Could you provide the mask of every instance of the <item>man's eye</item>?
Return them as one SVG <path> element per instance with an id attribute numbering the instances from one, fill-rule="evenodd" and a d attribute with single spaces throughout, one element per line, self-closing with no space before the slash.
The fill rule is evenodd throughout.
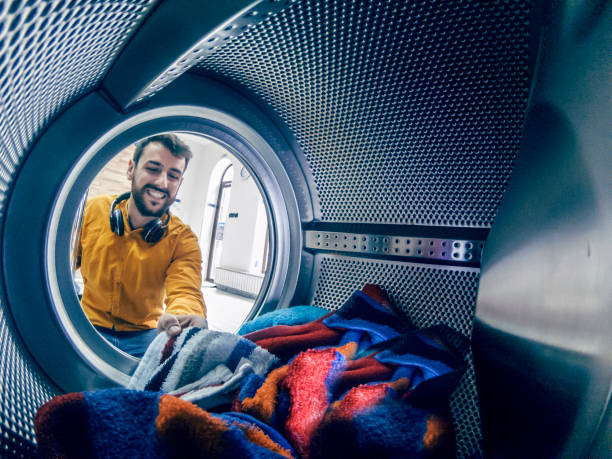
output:
<path id="1" fill-rule="evenodd" d="M 179 180 L 179 176 L 177 175 L 170 174 L 169 177 L 172 180 Z"/>
<path id="2" fill-rule="evenodd" d="M 156 173 L 160 170 L 156 168 L 154 168 L 148 167 L 150 168 L 146 168 L 146 170 L 152 173 Z"/>

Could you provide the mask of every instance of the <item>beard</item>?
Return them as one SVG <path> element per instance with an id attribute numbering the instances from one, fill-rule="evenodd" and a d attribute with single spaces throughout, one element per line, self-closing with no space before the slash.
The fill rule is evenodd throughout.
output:
<path id="1" fill-rule="evenodd" d="M 168 209 L 176 198 L 171 196 L 167 191 L 159 189 L 150 185 L 146 185 L 141 188 L 136 190 L 133 185 L 131 192 L 136 206 L 141 215 L 145 217 L 154 217 L 158 218 L 163 216 L 163 215 Z M 162 192 L 166 194 L 165 203 L 159 210 L 155 211 L 147 207 L 145 200 L 144 193 L 146 188 L 150 188 L 154 190 Z"/>

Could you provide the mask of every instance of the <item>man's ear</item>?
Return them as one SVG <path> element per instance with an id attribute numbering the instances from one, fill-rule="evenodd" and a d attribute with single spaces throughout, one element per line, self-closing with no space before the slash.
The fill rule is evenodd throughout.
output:
<path id="1" fill-rule="evenodd" d="M 127 175 L 127 179 L 131 181 L 133 179 L 133 175 L 135 167 L 135 164 L 133 160 L 131 158 L 128 163 Z"/>

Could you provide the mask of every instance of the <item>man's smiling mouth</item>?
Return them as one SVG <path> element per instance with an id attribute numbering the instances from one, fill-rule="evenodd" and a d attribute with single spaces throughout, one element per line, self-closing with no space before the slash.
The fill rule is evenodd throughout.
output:
<path id="1" fill-rule="evenodd" d="M 167 193 L 154 189 L 150 187 L 146 187 L 148 188 L 145 188 L 145 193 L 146 193 L 151 197 L 155 199 L 163 199 L 167 197 Z"/>

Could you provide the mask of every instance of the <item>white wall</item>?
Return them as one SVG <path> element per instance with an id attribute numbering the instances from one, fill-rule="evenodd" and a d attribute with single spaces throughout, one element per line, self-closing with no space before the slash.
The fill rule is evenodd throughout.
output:
<path id="1" fill-rule="evenodd" d="M 171 209 L 184 223 L 188 224 L 197 236 L 201 235 L 206 210 L 208 206 L 207 197 L 212 172 L 218 162 L 224 158 L 233 158 L 225 148 L 205 138 L 187 134 L 179 134 L 180 138 L 189 146 L 193 153 L 193 157 L 190 161 L 177 197 L 180 202 L 175 202 Z M 209 242 L 200 241 L 201 246 L 207 246 Z"/>
<path id="2" fill-rule="evenodd" d="M 258 188 L 251 176 L 246 179 L 240 177 L 241 164 L 234 159 L 234 179 L 232 185 L 230 198 L 229 213 L 238 213 L 238 218 L 228 218 L 225 224 L 224 232 L 223 249 L 220 266 L 226 268 L 243 272 L 257 272 L 257 268 L 253 266 L 255 255 L 254 248 L 260 246 L 256 242 L 257 235 L 255 229 L 258 218 L 259 210 L 266 207 L 259 205 L 262 199 Z"/>
<path id="3" fill-rule="evenodd" d="M 236 158 L 223 147 L 203 137 L 187 134 L 177 134 L 189 146 L 193 153 L 175 203 L 171 206 L 171 211 L 190 227 L 199 239 L 204 263 L 202 267 L 206 269 L 215 212 L 215 208 L 208 205 L 216 205 L 221 175 L 228 164 L 233 164 L 234 174 L 231 190 L 229 208 L 229 213 L 238 213 L 238 218 L 228 218 L 225 223 L 223 249 L 220 262 L 220 266 L 237 271 L 256 274 L 261 274 L 261 254 L 265 238 L 262 232 L 262 220 L 268 221 L 260 192 L 251 176 L 247 180 L 240 178 L 240 172 L 243 166 Z"/>

